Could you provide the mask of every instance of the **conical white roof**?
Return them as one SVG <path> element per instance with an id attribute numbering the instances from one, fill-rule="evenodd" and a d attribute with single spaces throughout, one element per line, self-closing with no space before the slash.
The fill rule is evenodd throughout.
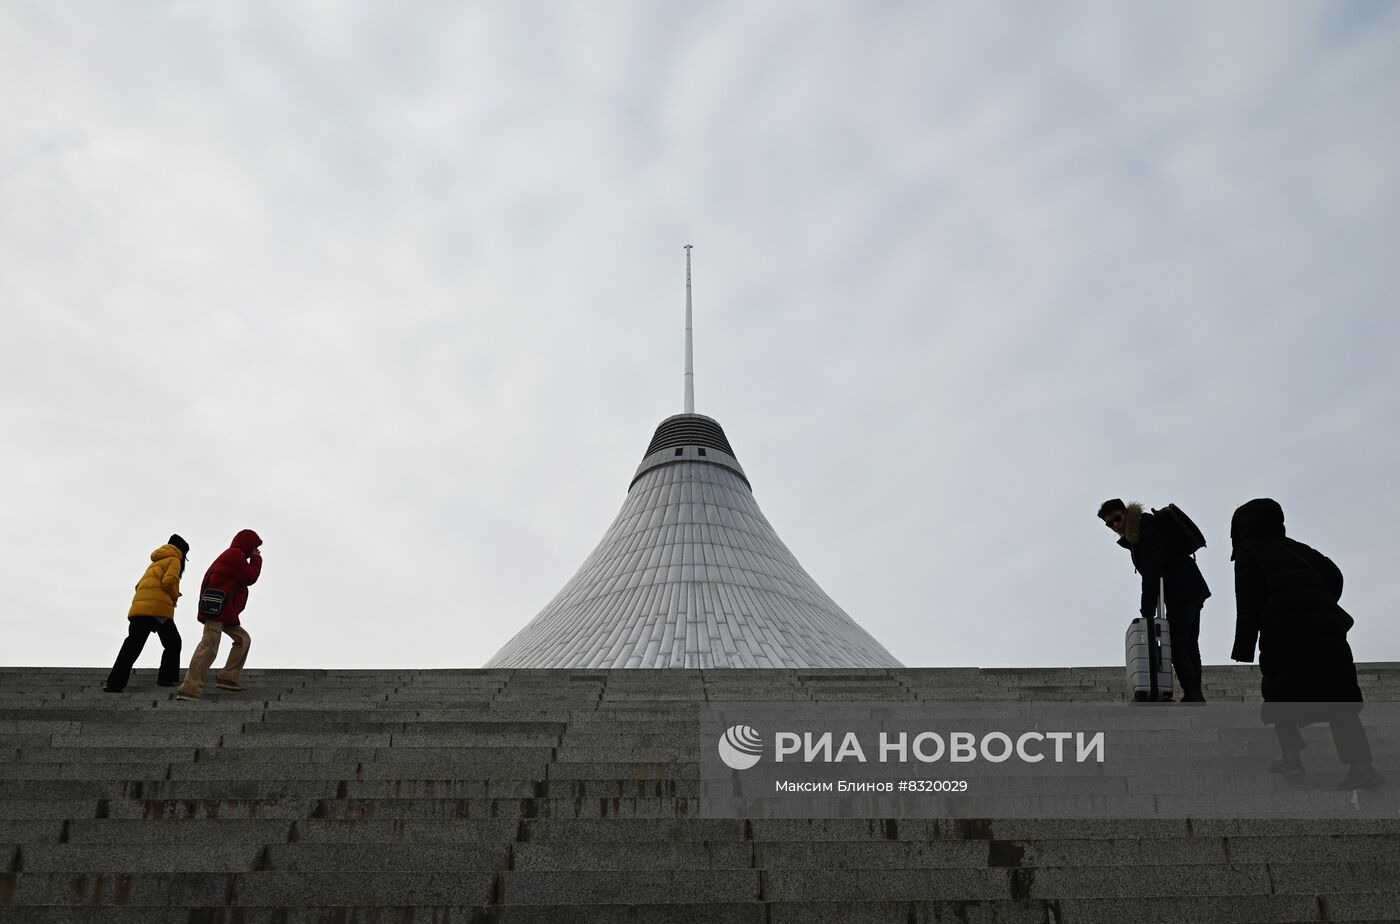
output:
<path id="1" fill-rule="evenodd" d="M 702 414 L 680 414 L 662 421 L 634 478 L 621 511 L 588 558 L 555 598 L 484 666 L 488 667 L 550 668 L 899 667 L 900 663 L 825 594 L 780 540 L 755 501 L 746 476 L 718 423 Z"/>

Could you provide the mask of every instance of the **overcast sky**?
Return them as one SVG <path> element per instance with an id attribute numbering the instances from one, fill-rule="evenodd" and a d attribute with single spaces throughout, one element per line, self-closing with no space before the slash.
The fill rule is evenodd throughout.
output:
<path id="1" fill-rule="evenodd" d="M 684 243 L 695 244 L 696 409 L 721 421 L 776 532 L 837 603 L 908 666 L 1118 664 L 1138 590 L 1128 557 L 1093 514 L 1106 497 L 1182 505 L 1207 532 L 1204 661 L 1227 662 L 1235 617 L 1227 524 L 1235 506 L 1260 495 L 1282 502 L 1291 535 L 1330 554 L 1343 570 L 1358 660 L 1400 660 L 1400 312 L 1400 4 L 1347 2 L 1118 4 L 754 3 L 0 3 L 0 664 L 109 666 L 124 635 L 132 585 L 172 530 L 194 546 L 177 624 L 194 648 L 193 592 L 207 564 L 245 526 L 263 535 L 266 566 L 246 611 L 254 667 L 478 667 L 571 578 L 615 515 L 656 423 L 682 409 Z"/>

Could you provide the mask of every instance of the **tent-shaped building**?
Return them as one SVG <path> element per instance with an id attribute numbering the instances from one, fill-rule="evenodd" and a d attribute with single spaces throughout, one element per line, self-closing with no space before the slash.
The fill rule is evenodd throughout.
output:
<path id="1" fill-rule="evenodd" d="M 826 595 L 785 546 L 759 508 L 746 475 L 718 421 L 693 412 L 690 269 L 687 259 L 686 411 L 660 423 L 630 484 L 620 513 L 578 571 L 547 606 L 485 665 L 494 668 L 687 668 L 898 667 L 900 663 Z"/>

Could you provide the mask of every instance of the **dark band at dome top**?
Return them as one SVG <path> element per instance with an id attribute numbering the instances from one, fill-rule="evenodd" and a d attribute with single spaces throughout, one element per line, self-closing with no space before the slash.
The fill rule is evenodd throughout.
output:
<path id="1" fill-rule="evenodd" d="M 745 472 L 735 456 L 722 428 L 716 420 L 703 415 L 690 413 L 677 415 L 667 418 L 658 426 L 645 454 L 628 487 L 629 493 L 644 474 L 659 467 L 682 463 L 707 463 L 725 468 L 737 476 L 746 487 L 751 487 Z"/>
<path id="2" fill-rule="evenodd" d="M 644 455 L 648 456 L 661 450 L 686 446 L 704 447 L 717 450 L 737 459 L 721 427 L 714 419 L 698 414 L 682 414 L 667 418 L 659 425 Z"/>

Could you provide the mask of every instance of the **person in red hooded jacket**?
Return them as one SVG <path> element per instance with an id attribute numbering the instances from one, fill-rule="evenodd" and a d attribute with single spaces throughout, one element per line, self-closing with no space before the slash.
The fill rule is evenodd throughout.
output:
<path id="1" fill-rule="evenodd" d="M 217 685 L 221 690 L 242 691 L 238 679 L 245 662 L 250 644 L 250 636 L 241 626 L 239 617 L 246 605 L 249 585 L 256 582 L 261 572 L 262 560 L 260 552 L 261 538 L 252 530 L 246 529 L 237 533 L 228 549 L 221 553 L 207 570 L 202 583 L 199 621 L 204 624 L 203 635 L 192 657 L 189 669 L 175 697 L 182 700 L 201 700 L 207 671 L 217 656 L 222 634 L 227 634 L 233 642 L 225 665 L 218 674 Z M 205 602 L 212 590 L 222 593 L 222 604 L 217 613 L 208 612 Z"/>

